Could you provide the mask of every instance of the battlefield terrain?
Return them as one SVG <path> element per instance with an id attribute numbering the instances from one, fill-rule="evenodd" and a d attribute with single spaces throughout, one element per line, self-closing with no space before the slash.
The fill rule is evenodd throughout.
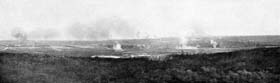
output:
<path id="1" fill-rule="evenodd" d="M 33 40 L 25 41 L 4 40 L 0 41 L 0 76 L 0 81 L 4 83 L 171 83 L 194 82 L 250 82 L 254 83 L 275 82 L 280 82 L 280 75 L 279 73 L 280 67 L 279 63 L 280 59 L 280 36 L 225 36 L 221 37 L 196 37 L 188 38 L 187 43 L 182 44 L 180 39 L 176 38 L 141 39 L 119 40 L 87 41 L 31 41 Z"/>

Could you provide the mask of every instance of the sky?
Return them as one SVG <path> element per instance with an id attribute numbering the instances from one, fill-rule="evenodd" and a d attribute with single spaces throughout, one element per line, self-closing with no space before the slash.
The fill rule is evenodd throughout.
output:
<path id="1" fill-rule="evenodd" d="M 280 35 L 280 0 L 0 0 L 0 40 L 4 40 L 15 39 L 13 35 L 11 35 L 15 30 L 27 34 L 29 39 L 59 39 L 66 40 L 79 39 L 77 40 L 86 39 L 108 39 L 113 38 L 117 39 L 134 38 L 141 36 L 160 37 L 191 35 L 229 36 L 236 35 Z"/>

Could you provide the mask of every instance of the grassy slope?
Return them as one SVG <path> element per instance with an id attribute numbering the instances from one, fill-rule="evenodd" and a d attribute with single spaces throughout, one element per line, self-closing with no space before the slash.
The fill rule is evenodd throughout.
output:
<path id="1" fill-rule="evenodd" d="M 280 48 L 268 48 L 266 49 L 259 49 L 239 51 L 227 53 L 223 53 L 204 55 L 205 54 L 195 55 L 174 55 L 173 59 L 165 61 L 151 61 L 144 59 L 124 59 L 120 60 L 102 59 L 94 59 L 74 57 L 60 57 L 48 55 L 17 54 L 13 53 L 0 53 L 0 73 L 1 77 L 0 78 L 1 82 L 14 83 L 99 83 L 109 83 L 107 82 L 116 83 L 141 83 L 154 82 L 158 83 L 191 82 L 263 82 L 280 82 Z"/>

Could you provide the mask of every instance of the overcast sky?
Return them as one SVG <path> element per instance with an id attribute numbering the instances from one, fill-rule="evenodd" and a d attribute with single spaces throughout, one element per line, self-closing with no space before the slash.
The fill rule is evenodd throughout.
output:
<path id="1" fill-rule="evenodd" d="M 0 39 L 8 39 L 12 38 L 10 35 L 11 30 L 19 28 L 27 33 L 32 34 L 32 32 L 50 30 L 58 31 L 58 32 L 56 37 L 63 39 L 69 38 L 71 34 L 67 32 L 68 28 L 72 26 L 73 24 L 78 23 L 85 25 L 89 25 L 96 22 L 100 19 L 109 18 L 117 18 L 126 23 L 137 32 L 139 32 L 155 36 L 165 36 L 185 34 L 196 34 L 219 35 L 280 35 L 280 0 L 0 0 L 0 29 L 1 34 Z M 96 30 L 100 28 L 105 28 L 104 27 L 97 27 Z"/>

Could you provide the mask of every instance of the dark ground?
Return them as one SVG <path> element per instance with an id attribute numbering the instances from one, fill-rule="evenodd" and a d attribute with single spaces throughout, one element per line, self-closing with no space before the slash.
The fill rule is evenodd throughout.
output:
<path id="1" fill-rule="evenodd" d="M 40 55 L 24 53 L 6 53 L 4 52 L 0 53 L 0 76 L 1 83 L 171 83 L 194 82 L 240 82 L 263 83 L 280 83 L 280 48 L 258 48 L 260 49 L 247 50 L 224 53 L 208 54 L 186 55 L 172 55 L 172 59 L 164 61 L 152 61 L 144 58 L 132 59 L 93 59 L 82 57 L 63 57 L 48 55 Z"/>

